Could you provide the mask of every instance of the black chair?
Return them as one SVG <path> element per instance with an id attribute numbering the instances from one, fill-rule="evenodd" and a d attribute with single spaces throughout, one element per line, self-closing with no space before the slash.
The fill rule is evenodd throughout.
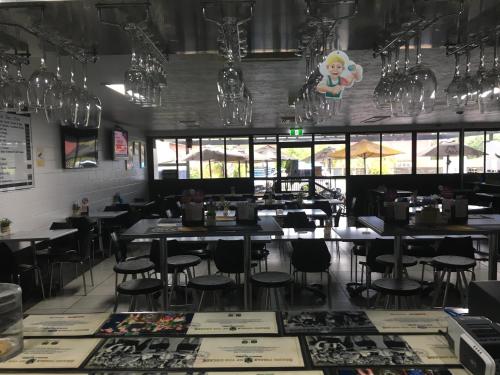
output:
<path id="1" fill-rule="evenodd" d="M 220 273 L 225 274 L 235 274 L 236 283 L 240 285 L 240 274 L 244 272 L 244 240 L 219 240 L 217 243 L 213 253 L 213 258 L 215 265 Z"/>
<path id="2" fill-rule="evenodd" d="M 212 293 L 214 299 L 213 304 L 215 306 L 221 306 L 221 302 L 217 300 L 217 292 L 221 292 L 233 286 L 234 282 L 231 278 L 221 275 L 207 275 L 195 277 L 188 282 L 188 287 L 201 294 L 198 300 L 197 307 L 197 311 L 200 311 L 203 303 L 204 297 L 206 293 Z"/>
<path id="3" fill-rule="evenodd" d="M 62 272 L 62 266 L 65 264 L 75 264 L 78 270 L 80 268 L 84 289 L 84 294 L 87 295 L 87 289 L 84 265 L 88 265 L 91 278 L 91 283 L 94 287 L 94 282 L 92 268 L 93 266 L 90 254 L 90 233 L 92 226 L 92 224 L 87 217 L 72 217 L 68 219 L 73 228 L 79 229 L 76 235 L 76 240 L 73 247 L 65 251 L 49 252 L 50 272 L 50 278 L 49 295 L 51 295 L 53 280 L 53 275 L 55 266 L 59 266 L 59 284 L 61 288 L 63 287 Z"/>
<path id="4" fill-rule="evenodd" d="M 331 284 L 331 276 L 329 270 L 331 262 L 331 255 L 327 246 L 324 240 L 316 239 L 298 239 L 291 242 L 293 250 L 291 256 L 291 265 L 293 268 L 292 272 L 294 281 L 297 279 L 297 273 L 302 272 L 302 280 L 305 285 L 307 284 L 307 273 L 320 273 L 321 277 L 325 272 L 327 275 L 327 294 L 326 298 L 328 302 L 328 306 L 331 307 L 331 298 L 330 294 Z"/>
<path id="5" fill-rule="evenodd" d="M 320 209 L 324 211 L 327 215 L 327 217 L 331 217 L 333 215 L 333 211 L 332 206 L 327 200 L 316 200 L 312 206 L 312 208 L 316 209 Z"/>
<path id="6" fill-rule="evenodd" d="M 0 259 L 2 260 L 0 263 L 0 282 L 5 283 L 15 283 L 19 285 L 21 284 L 21 275 L 27 272 L 33 271 L 35 279 L 38 278 L 39 286 L 40 284 L 43 299 L 45 297 L 44 290 L 43 281 L 40 269 L 36 266 L 27 264 L 19 264 L 16 259 L 12 251 L 5 242 L 0 242 Z"/>
<path id="7" fill-rule="evenodd" d="M 305 212 L 288 212 L 283 221 L 283 227 L 287 228 L 302 229 L 313 229 L 317 226 L 311 220 L 310 222 Z"/>
<path id="8" fill-rule="evenodd" d="M 287 273 L 270 271 L 272 272 L 262 272 L 252 275 L 251 278 L 252 285 L 266 290 L 265 301 L 265 310 L 269 310 L 271 307 L 271 290 L 273 290 L 275 296 L 277 311 L 281 311 L 279 303 L 278 289 L 286 286 L 291 284 L 292 280 L 291 276 Z"/>

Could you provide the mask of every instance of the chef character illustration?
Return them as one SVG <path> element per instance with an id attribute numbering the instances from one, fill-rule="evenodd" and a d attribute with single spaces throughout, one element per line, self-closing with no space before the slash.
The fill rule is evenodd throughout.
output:
<path id="1" fill-rule="evenodd" d="M 318 84 L 316 88 L 317 92 L 325 94 L 325 98 L 336 99 L 341 99 L 344 88 L 349 88 L 353 86 L 354 82 L 359 82 L 362 80 L 363 72 L 363 68 L 359 65 L 350 60 L 346 53 L 339 51 L 334 51 L 329 54 L 325 60 L 321 63 L 319 68 L 323 78 Z"/>

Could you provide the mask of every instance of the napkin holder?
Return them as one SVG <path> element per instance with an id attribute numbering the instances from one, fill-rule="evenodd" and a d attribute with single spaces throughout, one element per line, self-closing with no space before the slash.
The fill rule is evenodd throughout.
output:
<path id="1" fill-rule="evenodd" d="M 236 223 L 244 225 L 253 225 L 257 224 L 258 218 L 257 206 L 253 203 L 246 203 L 240 204 L 236 206 Z"/>
<path id="2" fill-rule="evenodd" d="M 384 202 L 384 213 L 383 217 L 385 223 L 409 224 L 409 202 Z"/>
<path id="3" fill-rule="evenodd" d="M 182 225 L 189 227 L 197 227 L 204 226 L 204 207 L 203 203 L 197 203 L 192 202 L 186 203 L 182 206 Z"/>

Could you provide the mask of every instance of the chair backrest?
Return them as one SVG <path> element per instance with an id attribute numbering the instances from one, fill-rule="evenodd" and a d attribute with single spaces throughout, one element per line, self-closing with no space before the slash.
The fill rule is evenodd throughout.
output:
<path id="1" fill-rule="evenodd" d="M 63 250 L 76 250 L 77 248 L 76 235 L 69 235 L 58 238 L 49 241 L 50 246 L 54 251 Z M 71 229 L 75 227 L 69 221 L 65 222 L 53 222 L 50 227 L 50 230 Z"/>
<path id="2" fill-rule="evenodd" d="M 334 227 L 339 227 L 340 220 L 342 213 L 342 209 L 343 208 L 339 207 L 336 212 L 334 218 Z"/>
<path id="3" fill-rule="evenodd" d="M 305 212 L 288 212 L 283 221 L 283 227 L 288 228 L 307 228 L 311 227 L 313 223 L 309 221 Z"/>
<path id="4" fill-rule="evenodd" d="M 331 217 L 333 213 L 332 207 L 330 203 L 327 201 L 323 200 L 319 200 L 314 202 L 313 207 L 314 208 L 323 210 L 327 215 L 329 217 Z"/>
<path id="5" fill-rule="evenodd" d="M 72 226 L 78 230 L 76 237 L 78 244 L 78 249 L 76 249 L 78 253 L 82 259 L 88 257 L 90 253 L 90 233 L 92 229 L 92 224 L 88 217 L 71 217 L 68 219 Z"/>
<path id="6" fill-rule="evenodd" d="M 303 272 L 322 272 L 328 270 L 331 260 L 331 255 L 325 241 L 320 239 L 300 239 L 292 241 L 292 247 L 293 249 L 291 259 L 292 264 L 296 270 Z"/>
<path id="7" fill-rule="evenodd" d="M 394 241 L 389 239 L 375 239 L 369 242 L 367 253 L 366 262 L 371 272 L 384 273 L 386 269 L 386 266 L 376 261 L 376 258 L 381 255 L 390 254 L 394 254 Z"/>
<path id="8" fill-rule="evenodd" d="M 114 256 L 115 256 L 116 263 L 119 263 L 125 261 L 127 257 L 127 250 L 126 246 L 124 242 L 119 240 L 118 236 L 116 232 L 112 232 L 111 234 L 110 232 L 111 246 L 111 251 Z"/>
<path id="9" fill-rule="evenodd" d="M 223 273 L 240 273 L 244 272 L 244 242 L 241 240 L 219 240 L 215 248 L 213 255 L 214 262 L 218 270 Z"/>
<path id="10" fill-rule="evenodd" d="M 1 258 L 0 267 L 0 282 L 10 283 L 19 281 L 17 279 L 18 275 L 17 264 L 15 257 L 12 251 L 5 242 L 0 242 L 0 260 Z"/>
<path id="11" fill-rule="evenodd" d="M 472 238 L 469 236 L 465 237 L 444 237 L 439 243 L 437 251 L 437 255 L 452 255 L 465 257 L 469 258 L 474 259 L 475 250 L 473 246 Z"/>

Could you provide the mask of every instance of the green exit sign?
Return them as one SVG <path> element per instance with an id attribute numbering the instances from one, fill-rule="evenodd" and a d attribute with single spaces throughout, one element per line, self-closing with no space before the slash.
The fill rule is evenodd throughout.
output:
<path id="1" fill-rule="evenodd" d="M 303 134 L 303 129 L 301 128 L 294 128 L 290 129 L 290 135 L 293 136 L 302 136 Z"/>

